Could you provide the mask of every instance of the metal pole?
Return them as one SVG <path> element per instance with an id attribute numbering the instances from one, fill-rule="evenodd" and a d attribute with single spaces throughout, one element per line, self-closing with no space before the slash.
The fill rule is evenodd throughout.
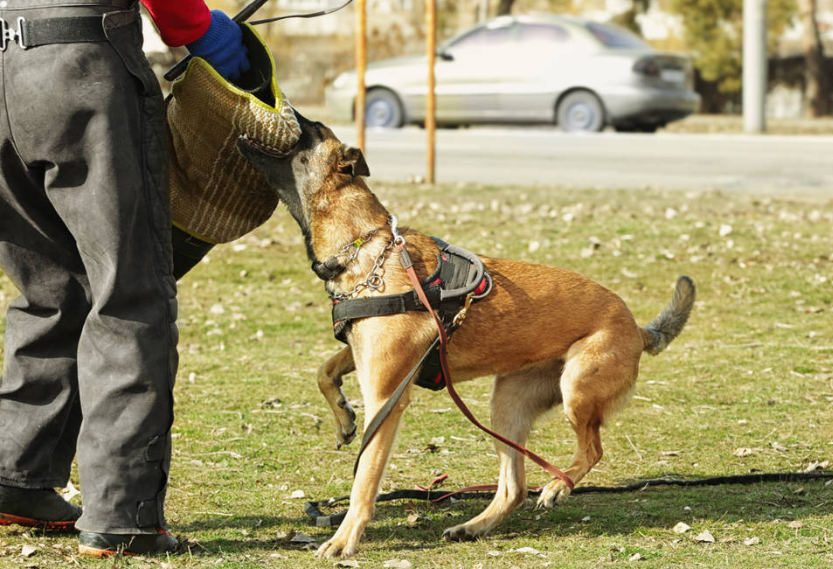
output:
<path id="1" fill-rule="evenodd" d="M 428 71 L 425 116 L 425 128 L 427 136 L 427 170 L 426 181 L 431 184 L 435 183 L 435 150 L 436 126 L 435 107 L 436 103 L 435 86 L 436 36 L 436 0 L 426 0 L 426 50 Z"/>
<path id="2" fill-rule="evenodd" d="M 354 112 L 357 130 L 357 146 L 365 153 L 365 120 L 366 98 L 366 85 L 365 80 L 367 57 L 366 9 L 366 0 L 358 0 L 356 7 L 356 31 L 355 54 L 357 73 L 357 93 Z"/>
<path id="3" fill-rule="evenodd" d="M 767 84 L 767 60 L 766 27 L 767 0 L 743 0 L 743 112 L 744 130 L 749 133 L 761 133 L 766 131 L 765 116 L 765 107 Z"/>

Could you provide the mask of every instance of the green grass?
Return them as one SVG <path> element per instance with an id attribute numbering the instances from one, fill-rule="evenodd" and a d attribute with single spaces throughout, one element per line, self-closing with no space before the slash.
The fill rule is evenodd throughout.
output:
<path id="1" fill-rule="evenodd" d="M 676 276 L 688 273 L 698 285 L 698 303 L 684 332 L 662 356 L 644 358 L 633 401 L 603 431 L 605 457 L 583 484 L 614 485 L 660 476 L 703 477 L 754 472 L 801 471 L 814 462 L 833 461 L 833 202 L 709 193 L 376 184 L 373 189 L 404 223 L 480 253 L 558 265 L 583 273 L 621 294 L 643 325 L 667 305 Z M 174 454 L 167 513 L 174 532 L 191 543 L 191 554 L 165 559 L 137 559 L 104 562 L 74 558 L 75 538 L 0 528 L 0 567 L 164 567 L 168 568 L 333 567 L 288 538 L 300 532 L 322 543 L 333 531 L 309 525 L 295 491 L 302 490 L 309 500 L 349 494 L 356 444 L 337 452 L 328 408 L 315 383 L 316 366 L 341 347 L 332 337 L 326 294 L 310 269 L 295 222 L 282 209 L 263 227 L 234 244 L 221 246 L 180 283 L 181 362 L 177 385 Z M 477 514 L 487 503 L 480 499 L 444 504 L 393 502 L 381 504 L 355 559 L 361 567 L 381 567 L 390 559 L 406 559 L 415 567 L 468 568 L 557 567 L 830 567 L 833 562 L 833 485 L 806 483 L 696 488 L 660 488 L 622 495 L 580 494 L 554 510 L 519 509 L 486 540 L 455 545 L 438 540 L 443 529 Z M 492 443 L 457 413 L 446 394 L 419 390 L 406 416 L 382 491 L 425 485 L 440 471 L 451 474 L 446 489 L 493 482 L 498 470 Z M 559 410 L 537 424 L 529 446 L 558 465 L 567 466 L 575 438 Z M 486 421 L 491 382 L 487 378 L 458 387 L 474 412 Z M 15 294 L 9 279 L 0 279 L 0 305 L 6 306 Z M 544 484 L 549 477 L 530 463 L 530 484 Z M 360 400 L 359 388 L 350 376 L 344 387 L 352 400 Z M 37 548 L 31 558 L 20 555 L 24 544 Z M 711 532 L 714 543 L 696 541 L 703 531 Z M 673 528 L 682 521 L 692 528 L 679 535 Z"/>

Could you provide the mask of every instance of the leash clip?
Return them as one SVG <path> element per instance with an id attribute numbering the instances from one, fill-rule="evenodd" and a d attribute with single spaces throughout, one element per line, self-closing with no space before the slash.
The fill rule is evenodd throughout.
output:
<path id="1" fill-rule="evenodd" d="M 0 51 L 5 51 L 10 41 L 11 42 L 15 42 L 23 49 L 27 49 L 23 36 L 24 23 L 26 21 L 24 17 L 17 17 L 17 29 L 11 27 L 5 19 L 0 18 Z"/>
<path id="2" fill-rule="evenodd" d="M 472 301 L 474 297 L 474 292 L 467 294 L 464 306 L 454 317 L 452 323 L 455 326 L 460 326 L 464 321 L 467 315 L 467 312 L 471 305 Z"/>

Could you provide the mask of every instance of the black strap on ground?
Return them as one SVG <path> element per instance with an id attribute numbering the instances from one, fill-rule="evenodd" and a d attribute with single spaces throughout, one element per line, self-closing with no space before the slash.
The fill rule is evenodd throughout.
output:
<path id="1" fill-rule="evenodd" d="M 591 493 L 621 493 L 639 491 L 652 487 L 668 486 L 694 487 L 739 484 L 754 484 L 770 482 L 793 482 L 809 480 L 833 479 L 833 472 L 819 472 L 797 473 L 785 472 L 783 473 L 765 473 L 723 476 L 699 479 L 655 479 L 642 481 L 623 486 L 579 486 L 572 491 L 572 495 Z M 463 492 L 427 490 L 400 490 L 377 496 L 376 503 L 403 499 L 412 500 L 423 500 L 437 502 L 452 496 L 458 499 L 481 498 L 494 498 L 494 492 Z M 329 515 L 324 515 L 321 509 L 349 500 L 349 495 L 316 502 L 308 501 L 303 509 L 317 527 L 337 527 L 345 517 L 346 512 Z M 541 491 L 530 491 L 529 495 L 538 495 Z"/>

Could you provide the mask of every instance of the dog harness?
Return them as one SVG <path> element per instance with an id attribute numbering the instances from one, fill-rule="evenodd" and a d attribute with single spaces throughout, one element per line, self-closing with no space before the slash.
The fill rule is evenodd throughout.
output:
<path id="1" fill-rule="evenodd" d="M 434 272 L 421 282 L 423 288 L 432 308 L 438 313 L 449 337 L 460 326 L 471 303 L 483 298 L 491 291 L 492 281 L 481 260 L 473 253 L 461 247 L 451 245 L 436 237 L 432 237 L 439 247 L 438 264 Z M 334 298 L 332 310 L 333 327 L 335 338 L 347 344 L 346 335 L 354 319 L 400 314 L 410 311 L 426 311 L 417 294 L 416 289 L 404 293 L 382 296 L 342 299 Z M 446 385 L 446 379 L 441 370 L 438 345 L 435 341 L 423 360 L 421 371 L 415 382 L 419 386 L 433 390 L 442 390 Z M 343 266 L 333 261 L 334 257 L 322 263 L 316 264 L 314 268 L 319 277 L 336 275 L 343 270 Z"/>

